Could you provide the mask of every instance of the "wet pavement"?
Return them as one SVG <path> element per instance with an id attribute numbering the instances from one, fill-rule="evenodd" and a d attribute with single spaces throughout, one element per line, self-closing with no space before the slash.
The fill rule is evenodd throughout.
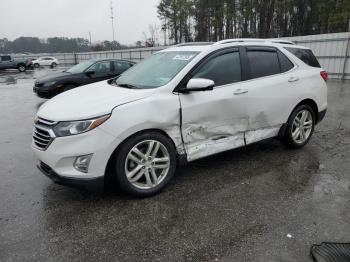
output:
<path id="1" fill-rule="evenodd" d="M 287 149 L 277 141 L 272 139 L 193 162 L 179 169 L 170 185 L 159 195 L 146 199 L 134 199 L 117 192 L 107 192 L 103 196 L 56 185 L 42 175 L 35 167 L 35 158 L 30 147 L 33 120 L 36 110 L 44 100 L 36 97 L 32 92 L 33 78 L 47 73 L 47 69 L 21 74 L 14 72 L 0 73 L 0 230 L 0 261 L 312 261 L 309 255 L 310 245 L 324 241 L 350 242 L 350 164 L 349 160 L 350 144 L 350 83 L 329 82 L 329 107 L 325 120 L 317 126 L 316 131 L 310 143 L 300 151 Z"/>

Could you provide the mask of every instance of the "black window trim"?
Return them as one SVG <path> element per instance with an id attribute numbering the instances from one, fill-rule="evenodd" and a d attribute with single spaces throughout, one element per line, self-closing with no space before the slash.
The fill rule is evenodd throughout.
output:
<path id="1" fill-rule="evenodd" d="M 244 81 L 253 81 L 255 80 L 264 78 L 277 76 L 288 73 L 294 70 L 297 66 L 281 49 L 276 47 L 270 46 L 261 46 L 256 45 L 252 46 L 242 46 L 243 48 L 242 52 L 245 54 L 243 60 L 244 58 L 245 67 L 248 73 L 248 78 Z M 290 70 L 283 72 L 282 72 L 275 74 L 253 78 L 251 76 L 249 61 L 247 55 L 247 50 L 257 51 L 276 52 L 277 54 L 280 71 L 281 71 L 281 66 L 280 59 L 278 55 L 278 51 L 282 53 L 293 65 L 293 66 Z"/>
<path id="2" fill-rule="evenodd" d="M 193 66 L 190 70 L 183 78 L 175 88 L 174 87 L 173 93 L 182 93 L 178 91 L 181 89 L 185 89 L 187 87 L 185 87 L 188 82 L 192 77 L 196 70 L 197 70 L 205 63 L 211 59 L 212 59 L 218 56 L 228 53 L 237 52 L 239 53 L 241 68 L 241 81 L 236 82 L 218 86 L 214 86 L 214 89 L 219 87 L 223 87 L 224 86 L 243 82 L 243 71 L 244 71 L 243 67 L 241 54 L 240 50 L 240 46 L 230 46 L 232 47 L 221 48 L 223 49 L 216 50 L 208 54 L 200 60 L 197 64 Z"/>

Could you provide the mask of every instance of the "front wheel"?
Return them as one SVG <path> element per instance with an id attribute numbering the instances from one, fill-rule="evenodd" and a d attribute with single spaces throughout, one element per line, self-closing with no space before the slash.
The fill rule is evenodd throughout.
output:
<path id="1" fill-rule="evenodd" d="M 146 132 L 132 137 L 122 144 L 121 147 L 116 155 L 115 163 L 116 171 L 116 181 L 119 188 L 128 194 L 139 197 L 146 197 L 156 194 L 162 190 L 174 175 L 176 167 L 176 150 L 171 140 L 160 133 L 154 132 Z"/>
<path id="2" fill-rule="evenodd" d="M 54 61 L 51 65 L 51 68 L 55 68 L 57 65 Z"/>
<path id="3" fill-rule="evenodd" d="M 34 68 L 39 68 L 41 66 L 37 63 L 35 63 L 34 66 Z"/>
<path id="4" fill-rule="evenodd" d="M 19 65 L 18 68 L 19 72 L 25 72 L 26 70 L 26 69 L 25 65 Z"/>
<path id="5" fill-rule="evenodd" d="M 301 105 L 296 108 L 292 113 L 288 121 L 284 137 L 284 141 L 286 145 L 292 148 L 300 148 L 306 145 L 309 141 L 313 133 L 315 125 L 315 113 L 313 109 L 308 105 Z"/>

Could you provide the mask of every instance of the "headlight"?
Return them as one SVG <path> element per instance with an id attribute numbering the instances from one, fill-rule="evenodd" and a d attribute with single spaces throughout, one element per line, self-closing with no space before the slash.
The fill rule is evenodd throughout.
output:
<path id="1" fill-rule="evenodd" d="M 56 136 L 60 137 L 65 136 L 67 136 L 79 134 L 89 131 L 97 127 L 106 121 L 110 116 L 111 115 L 105 115 L 97 118 L 79 121 L 64 122 L 60 122 L 53 127 L 53 130 Z"/>
<path id="2" fill-rule="evenodd" d="M 51 81 L 53 82 L 44 83 L 44 86 L 49 87 L 47 86 L 51 86 L 55 84 L 56 84 L 57 81 Z"/>

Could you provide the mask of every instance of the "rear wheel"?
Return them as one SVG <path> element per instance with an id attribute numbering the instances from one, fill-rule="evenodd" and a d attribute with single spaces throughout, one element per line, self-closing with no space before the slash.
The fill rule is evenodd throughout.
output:
<path id="1" fill-rule="evenodd" d="M 54 61 L 51 65 L 51 68 L 55 68 L 57 65 Z"/>
<path id="2" fill-rule="evenodd" d="M 293 111 L 288 121 L 284 137 L 284 141 L 286 145 L 292 148 L 300 148 L 306 145 L 309 141 L 313 133 L 315 125 L 315 113 L 313 109 L 308 105 L 300 105 Z"/>
<path id="3" fill-rule="evenodd" d="M 35 63 L 34 66 L 35 68 L 39 68 L 41 66 L 37 63 Z"/>
<path id="4" fill-rule="evenodd" d="M 119 188 L 125 192 L 134 196 L 141 197 L 146 197 L 156 194 L 162 190 L 174 175 L 176 167 L 176 153 L 175 148 L 171 140 L 162 134 L 155 132 L 146 132 L 132 137 L 122 144 L 120 149 L 116 155 L 115 161 L 116 173 L 116 181 Z"/>
<path id="5" fill-rule="evenodd" d="M 20 72 L 25 72 L 26 70 L 26 69 L 25 65 L 21 64 L 18 66 L 19 73 Z"/>

